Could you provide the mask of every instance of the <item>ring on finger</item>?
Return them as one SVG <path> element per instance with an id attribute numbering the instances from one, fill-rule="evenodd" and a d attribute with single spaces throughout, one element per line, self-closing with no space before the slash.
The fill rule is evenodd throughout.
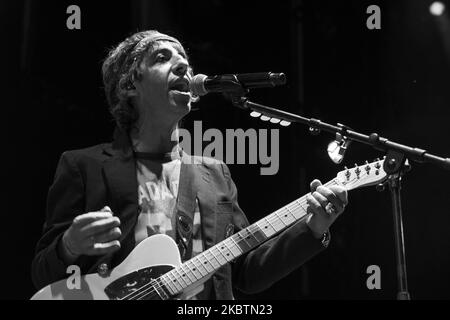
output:
<path id="1" fill-rule="evenodd" d="M 337 214 L 337 210 L 335 206 L 330 202 L 329 201 L 325 208 L 325 212 L 326 211 L 328 215 L 332 216 Z"/>

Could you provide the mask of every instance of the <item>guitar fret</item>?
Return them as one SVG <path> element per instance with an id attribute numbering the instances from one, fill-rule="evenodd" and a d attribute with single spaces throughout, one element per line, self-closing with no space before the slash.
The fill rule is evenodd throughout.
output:
<path id="1" fill-rule="evenodd" d="M 196 281 L 195 277 L 194 276 L 194 280 L 191 280 L 190 276 L 189 278 L 189 270 L 190 272 L 189 268 L 187 273 L 185 269 L 182 268 L 187 266 L 184 264 L 180 266 L 180 267 L 183 272 L 183 279 L 188 280 L 187 282 L 189 286 L 190 285 Z"/>
<path id="2" fill-rule="evenodd" d="M 173 271 L 174 273 L 178 273 L 178 276 L 174 276 L 175 280 L 177 277 L 179 280 L 180 285 L 185 288 L 186 287 L 189 285 L 185 280 L 180 271 L 179 268 L 175 268 Z"/>
<path id="3" fill-rule="evenodd" d="M 209 249 L 208 251 L 211 255 L 213 258 L 214 259 L 208 261 L 214 261 L 216 262 L 211 262 L 212 265 L 215 270 L 217 270 L 221 266 L 220 262 L 215 255 L 212 249 L 214 248 Z"/>
<path id="4" fill-rule="evenodd" d="M 192 258 L 191 260 L 186 261 L 185 264 L 189 269 L 191 273 L 194 276 L 195 280 L 194 282 L 196 282 L 196 281 L 201 279 L 201 275 L 200 277 L 197 277 L 196 272 L 195 272 L 197 269 L 193 262 Z"/>
<path id="5" fill-rule="evenodd" d="M 175 290 L 173 294 L 175 294 L 175 292 L 181 291 L 183 288 L 182 284 L 177 281 L 175 274 L 172 272 L 168 272 L 167 275 L 169 279 L 174 286 L 176 290 Z M 172 274 L 172 278 L 171 276 Z"/>
<path id="6" fill-rule="evenodd" d="M 231 237 L 227 239 L 231 240 L 229 241 L 234 243 L 230 245 L 232 246 L 232 247 L 231 251 L 233 248 L 236 249 L 238 251 L 235 256 L 236 257 L 237 257 L 243 253 L 242 249 L 239 247 L 235 240 Z"/>
<path id="7" fill-rule="evenodd" d="M 288 225 L 289 225 L 293 223 L 297 220 L 293 214 L 289 211 L 288 207 L 286 207 L 284 214 L 283 212 L 283 216 L 288 222 L 287 221 Z"/>
<path id="8" fill-rule="evenodd" d="M 279 217 L 281 216 L 277 213 L 279 212 L 275 212 L 275 214 L 279 220 L 280 221 L 281 221 L 284 226 L 288 226 L 289 225 L 285 222 L 284 221 L 282 217 Z"/>
<path id="9" fill-rule="evenodd" d="M 208 267 L 209 262 L 204 255 L 198 255 L 198 259 L 200 264 L 205 271 L 207 275 L 211 273 L 211 271 L 215 271 L 212 269 L 213 270 L 208 270 L 207 265 Z"/>
<path id="10" fill-rule="evenodd" d="M 251 246 L 248 242 L 240 233 L 238 233 L 234 234 L 231 238 L 237 238 L 235 241 L 243 252 L 245 252 L 251 249 Z"/>
<path id="11" fill-rule="evenodd" d="M 203 265 L 209 274 L 210 273 L 214 271 L 215 271 L 213 264 L 209 260 L 207 256 L 207 252 L 209 251 L 206 251 L 200 255 L 204 258 Z M 208 268 L 209 266 L 211 269 L 210 271 Z"/>
<path id="12" fill-rule="evenodd" d="M 270 221 L 270 217 L 266 217 L 268 218 L 265 218 L 265 220 L 268 224 L 275 232 L 276 233 L 278 231 L 276 227 L 275 228 L 275 224 L 272 224 L 274 223 Z"/>
<path id="13" fill-rule="evenodd" d="M 227 263 L 228 262 L 221 251 L 220 251 L 218 247 L 216 246 L 216 247 L 212 249 L 214 250 L 215 248 L 220 255 L 221 256 L 217 256 L 221 266 Z M 223 261 L 219 260 L 222 259 L 223 259 Z"/>
<path id="14" fill-rule="evenodd" d="M 244 234 L 245 232 L 245 238 L 250 241 L 252 240 L 256 243 L 251 243 L 251 248 L 255 247 L 255 246 L 260 244 L 264 239 L 265 241 L 265 236 L 264 234 L 257 224 L 256 222 L 253 226 L 258 228 L 256 229 L 259 229 L 254 232 L 250 231 L 249 227 L 245 228 L 243 231 Z M 260 235 L 264 236 L 263 240 L 259 240 L 256 236 L 257 234 Z"/>
<path id="15" fill-rule="evenodd" d="M 221 251 L 222 249 L 225 253 L 226 254 L 222 253 L 222 254 L 228 262 L 234 259 L 234 256 L 230 249 L 228 248 L 226 244 L 226 240 L 224 240 L 221 245 L 220 248 Z"/>
<path id="16" fill-rule="evenodd" d="M 196 260 L 198 262 L 198 258 L 194 257 L 192 260 L 194 265 L 195 265 L 196 265 L 197 268 L 197 269 L 201 275 L 202 277 L 208 274 L 208 272 L 207 272 L 204 274 L 199 266 L 203 267 L 204 268 L 202 265 L 201 261 L 199 265 L 198 263 L 197 265 L 195 263 Z"/>
<path id="17" fill-rule="evenodd" d="M 284 229 L 286 225 L 278 215 L 276 211 L 275 213 L 271 214 L 267 219 L 271 220 L 273 222 L 271 222 L 274 228 L 277 232 Z"/>
<path id="18" fill-rule="evenodd" d="M 153 288 L 160 297 L 161 299 L 166 300 L 169 298 L 167 294 L 164 290 L 163 286 L 161 286 L 160 281 L 161 283 L 160 277 L 159 279 L 155 279 L 154 283 L 152 286 Z M 146 295 L 139 297 L 138 300 L 141 300 Z"/>
<path id="19" fill-rule="evenodd" d="M 298 217 L 294 214 L 296 213 L 292 211 L 289 207 L 289 206 L 293 204 L 289 204 L 289 205 L 285 207 L 287 211 L 291 214 L 294 220 L 296 221 L 301 217 Z"/>
<path id="20" fill-rule="evenodd" d="M 298 206 L 304 211 L 305 214 L 307 211 L 308 210 L 304 207 L 303 206 L 301 203 L 301 201 L 300 203 L 298 198 L 295 202 L 299 205 Z"/>
<path id="21" fill-rule="evenodd" d="M 276 231 L 272 225 L 268 222 L 266 218 L 263 218 L 265 219 L 259 221 L 256 223 L 257 225 L 265 235 L 267 237 L 269 237 L 276 233 Z M 270 226 L 273 230 L 269 229 Z"/>
<path id="22" fill-rule="evenodd" d="M 165 274 L 161 277 L 161 282 L 167 289 L 172 296 L 175 292 L 176 290 L 176 286 L 174 291 L 171 285 L 175 285 L 170 281 L 170 276 L 169 278 L 168 274 L 169 273 Z"/>

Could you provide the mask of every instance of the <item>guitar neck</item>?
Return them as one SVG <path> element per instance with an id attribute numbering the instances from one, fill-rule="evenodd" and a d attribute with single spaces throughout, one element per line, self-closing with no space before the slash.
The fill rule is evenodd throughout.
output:
<path id="1" fill-rule="evenodd" d="M 177 295 L 187 288 L 193 286 L 209 277 L 220 268 L 245 253 L 251 250 L 305 217 L 307 213 L 306 194 L 258 221 L 194 257 L 180 266 L 163 275 L 159 280 L 166 289 L 170 295 Z M 336 185 L 335 180 L 331 180 L 324 186 Z"/>

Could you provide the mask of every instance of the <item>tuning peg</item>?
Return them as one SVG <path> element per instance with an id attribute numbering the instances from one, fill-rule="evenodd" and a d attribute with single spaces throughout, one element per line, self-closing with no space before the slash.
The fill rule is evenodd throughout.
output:
<path id="1" fill-rule="evenodd" d="M 371 168 L 367 160 L 365 162 L 366 167 L 365 165 L 365 170 L 368 175 L 370 172 Z"/>
<path id="2" fill-rule="evenodd" d="M 357 176 L 357 178 L 359 178 L 361 171 L 357 164 L 355 162 L 355 172 Z"/>
<path id="3" fill-rule="evenodd" d="M 380 169 L 381 167 L 379 160 L 380 161 L 379 157 L 378 159 L 377 157 L 375 167 L 376 169 Z"/>
<path id="4" fill-rule="evenodd" d="M 349 167 L 344 166 L 345 171 L 346 169 L 345 176 L 348 182 L 350 179 L 351 174 L 349 169 L 347 168 Z"/>

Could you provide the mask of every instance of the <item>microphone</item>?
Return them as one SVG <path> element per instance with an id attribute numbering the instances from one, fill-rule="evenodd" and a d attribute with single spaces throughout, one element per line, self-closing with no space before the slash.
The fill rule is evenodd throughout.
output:
<path id="1" fill-rule="evenodd" d="M 193 95 L 202 96 L 212 92 L 221 93 L 245 93 L 248 89 L 257 88 L 275 87 L 276 86 L 286 84 L 286 76 L 282 73 L 264 72 L 260 73 L 230 74 L 209 76 L 202 74 L 198 74 L 193 77 L 190 82 L 190 90 Z"/>

